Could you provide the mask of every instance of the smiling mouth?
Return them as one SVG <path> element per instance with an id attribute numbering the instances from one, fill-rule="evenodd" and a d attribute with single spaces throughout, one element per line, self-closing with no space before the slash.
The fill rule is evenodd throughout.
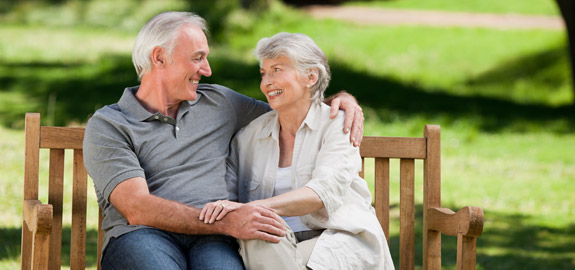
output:
<path id="1" fill-rule="evenodd" d="M 196 84 L 199 84 L 199 80 L 189 80 L 193 83 L 192 84 L 198 85 Z"/>
<path id="2" fill-rule="evenodd" d="M 283 89 L 277 89 L 279 90 L 275 90 L 268 92 L 268 96 L 271 97 L 278 95 L 282 93 L 283 93 Z"/>

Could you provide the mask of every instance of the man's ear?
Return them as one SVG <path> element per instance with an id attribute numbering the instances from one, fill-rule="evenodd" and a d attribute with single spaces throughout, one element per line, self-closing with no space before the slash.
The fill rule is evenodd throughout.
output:
<path id="1" fill-rule="evenodd" d="M 161 67 L 162 67 L 165 65 L 166 61 L 166 57 L 165 50 L 162 48 L 158 46 L 157 46 L 153 48 L 153 49 L 150 56 L 151 58 L 152 66 Z"/>

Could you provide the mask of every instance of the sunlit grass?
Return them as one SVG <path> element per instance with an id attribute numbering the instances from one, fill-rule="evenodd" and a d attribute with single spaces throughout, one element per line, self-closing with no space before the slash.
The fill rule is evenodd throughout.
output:
<path id="1" fill-rule="evenodd" d="M 375 1 L 351 1 L 346 3 L 346 5 L 368 6 L 377 7 L 428 10 L 451 11 L 464 12 L 497 13 L 501 13 L 505 14 L 509 13 L 518 14 L 543 15 L 559 15 L 559 11 L 554 0 L 510 0 L 506 1 L 492 0 L 466 0 L 462 1 L 442 0 L 396 0 L 392 1 L 386 0 L 377 0 Z"/>
<path id="2" fill-rule="evenodd" d="M 132 49 L 135 37 L 137 33 L 128 33 L 112 29 L 100 29 L 76 27 L 75 28 L 34 26 L 8 25 L 2 25 L 0 28 L 0 34 L 4 37 L 0 45 L 0 61 L 4 63 L 43 63 L 48 64 L 89 62 L 93 62 L 108 54 L 130 54 Z"/>

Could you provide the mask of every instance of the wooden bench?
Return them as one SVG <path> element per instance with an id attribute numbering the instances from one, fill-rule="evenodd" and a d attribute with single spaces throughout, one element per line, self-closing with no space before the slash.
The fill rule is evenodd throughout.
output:
<path id="1" fill-rule="evenodd" d="M 374 158 L 375 194 L 375 204 L 376 212 L 389 242 L 390 212 L 390 159 L 400 159 L 400 226 L 399 263 L 395 268 L 404 269 L 415 269 L 415 206 L 414 191 L 416 159 L 423 160 L 424 189 L 423 198 L 423 269 L 441 269 L 441 233 L 457 236 L 457 269 L 474 269 L 476 238 L 481 235 L 483 227 L 483 212 L 481 208 L 473 207 L 465 207 L 456 213 L 448 209 L 441 208 L 440 171 L 440 126 L 425 126 L 424 136 L 417 138 L 395 137 L 365 137 L 360 149 L 362 158 Z M 64 154 L 66 149 L 73 150 L 72 194 L 71 220 L 70 269 L 84 269 L 86 264 L 86 246 L 87 238 L 86 229 L 88 177 L 83 163 L 82 146 L 84 129 L 75 127 L 53 127 L 40 125 L 40 114 L 29 112 L 26 116 L 26 128 L 24 196 L 21 256 L 23 269 L 60 269 L 61 263 L 63 206 Z M 38 200 L 39 186 L 39 157 L 40 149 L 49 149 L 48 202 L 44 204 Z M 97 262 L 99 262 L 103 240 L 103 232 L 101 228 L 102 215 L 100 211 L 98 223 L 97 250 Z"/>

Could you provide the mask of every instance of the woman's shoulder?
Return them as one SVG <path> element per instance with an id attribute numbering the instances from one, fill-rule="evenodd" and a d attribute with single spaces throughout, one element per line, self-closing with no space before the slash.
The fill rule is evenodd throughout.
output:
<path id="1" fill-rule="evenodd" d="M 319 108 L 317 112 L 317 113 L 321 114 L 319 116 L 322 120 L 321 122 L 323 127 L 326 128 L 341 128 L 341 130 L 343 130 L 345 117 L 345 113 L 343 110 L 339 110 L 335 118 L 334 119 L 330 119 L 330 115 L 331 107 L 325 103 L 321 103 Z"/>
<path id="2" fill-rule="evenodd" d="M 264 133 L 267 131 L 271 132 L 277 118 L 277 112 L 273 110 L 265 113 L 261 115 L 252 121 L 247 125 L 238 131 L 236 137 L 253 137 L 260 132 Z"/>

